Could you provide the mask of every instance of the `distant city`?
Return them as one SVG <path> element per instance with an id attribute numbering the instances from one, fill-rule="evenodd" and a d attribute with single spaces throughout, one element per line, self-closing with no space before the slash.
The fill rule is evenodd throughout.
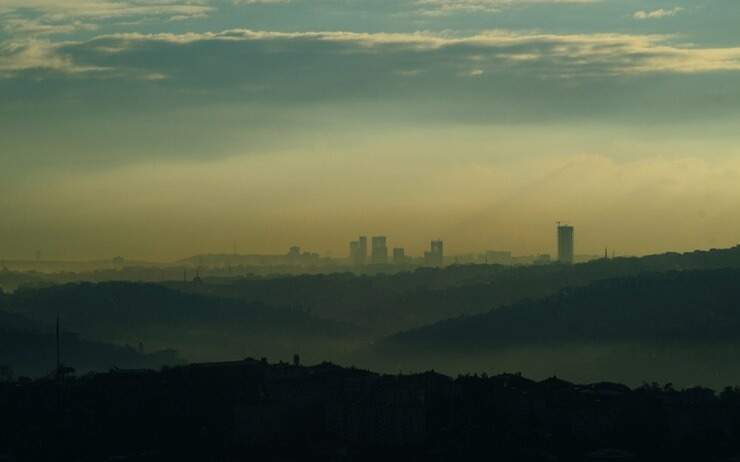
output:
<path id="1" fill-rule="evenodd" d="M 347 255 L 336 257 L 305 250 L 299 245 L 291 246 L 285 254 L 240 254 L 235 251 L 231 253 L 197 255 L 173 262 L 157 262 L 130 260 L 121 256 L 106 260 L 80 261 L 66 261 L 54 259 L 44 259 L 41 251 L 37 251 L 31 260 L 0 260 L 0 270 L 5 269 L 20 271 L 93 271 L 103 269 L 119 269 L 137 267 L 180 267 L 228 273 L 246 268 L 255 268 L 257 272 L 279 269 L 291 272 L 333 271 L 348 270 L 363 272 L 377 272 L 429 267 L 442 267 L 450 265 L 485 264 L 517 266 L 524 265 L 573 264 L 609 257 L 607 251 L 602 255 L 575 254 L 575 228 L 569 224 L 557 223 L 554 247 L 555 257 L 548 253 L 516 256 L 508 249 L 490 249 L 472 253 L 449 255 L 445 252 L 446 242 L 439 238 L 428 243 L 428 249 L 420 255 L 410 255 L 404 246 L 391 246 L 389 237 L 383 235 L 369 236 L 363 235 L 349 242 Z"/>
<path id="2" fill-rule="evenodd" d="M 599 256 L 575 256 L 575 234 L 573 226 L 558 223 L 557 230 L 557 256 L 554 262 L 550 254 L 541 254 L 533 256 L 515 257 L 509 250 L 487 250 L 478 254 L 469 254 L 447 257 L 444 250 L 445 246 L 444 241 L 440 239 L 431 241 L 428 251 L 424 252 L 423 256 L 415 257 L 408 256 L 404 247 L 394 247 L 390 259 L 388 248 L 388 240 L 386 236 L 375 236 L 371 238 L 370 253 L 368 253 L 368 236 L 360 236 L 357 240 L 349 242 L 349 263 L 356 267 L 367 265 L 411 265 L 433 267 L 438 267 L 450 264 L 497 264 L 504 265 L 527 264 L 549 264 L 555 262 L 562 264 L 568 264 L 595 259 Z"/>

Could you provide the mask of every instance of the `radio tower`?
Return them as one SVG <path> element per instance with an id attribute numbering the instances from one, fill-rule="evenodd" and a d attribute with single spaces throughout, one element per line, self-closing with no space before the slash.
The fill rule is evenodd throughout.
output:
<path id="1" fill-rule="evenodd" d="M 57 312 L 56 323 L 56 372 L 57 378 L 60 378 L 61 372 L 61 357 L 60 346 L 61 342 L 60 337 L 60 316 Z"/>

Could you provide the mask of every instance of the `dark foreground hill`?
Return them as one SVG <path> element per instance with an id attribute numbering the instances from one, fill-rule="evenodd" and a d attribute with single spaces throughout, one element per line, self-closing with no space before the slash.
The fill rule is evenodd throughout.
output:
<path id="1" fill-rule="evenodd" d="M 540 376 L 552 373 L 563 374 L 581 379 L 604 378 L 632 381 L 657 377 L 676 377 L 683 383 L 703 384 L 740 383 L 740 374 L 736 367 L 740 352 L 740 269 L 642 274 L 635 277 L 599 281 L 585 287 L 565 289 L 554 295 L 535 301 L 524 301 L 480 315 L 459 317 L 395 335 L 380 343 L 375 350 L 377 361 L 394 359 L 396 367 L 407 369 L 434 364 L 438 367 L 479 368 L 494 369 L 510 367 Z"/>
<path id="2" fill-rule="evenodd" d="M 211 360 L 243 357 L 247 355 L 289 358 L 296 352 L 309 356 L 337 353 L 345 341 L 349 342 L 361 337 L 361 332 L 351 326 L 321 319 L 300 310 L 274 309 L 258 303 L 248 303 L 216 297 L 185 293 L 153 284 L 113 282 L 97 284 L 86 283 L 21 290 L 0 299 L 5 309 L 40 322 L 53 323 L 58 313 L 66 330 L 77 332 L 88 338 L 125 345 L 142 345 L 145 350 L 173 348 L 190 360 Z"/>
<path id="3" fill-rule="evenodd" d="M 703 387 L 677 391 L 669 386 L 650 385 L 634 389 L 611 383 L 577 385 L 553 378 L 538 383 L 518 375 L 448 377 L 431 372 L 414 375 L 383 375 L 326 364 L 307 367 L 247 360 L 233 363 L 201 364 L 155 371 L 121 371 L 55 381 L 0 383 L 0 459 L 20 461 L 159 461 L 164 460 L 283 461 L 472 460 L 593 462 L 598 461 L 685 461 L 722 462 L 740 454 L 740 391 L 728 388 L 719 395 Z"/>

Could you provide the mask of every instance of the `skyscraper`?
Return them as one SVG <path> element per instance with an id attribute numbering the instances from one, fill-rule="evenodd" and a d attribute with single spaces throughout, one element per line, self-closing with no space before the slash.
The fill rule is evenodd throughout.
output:
<path id="1" fill-rule="evenodd" d="M 404 248 L 394 248 L 393 251 L 393 263 L 396 264 L 402 264 L 406 263 L 406 259 L 405 250 Z"/>
<path id="2" fill-rule="evenodd" d="M 354 266 L 358 266 L 362 264 L 362 261 L 360 249 L 360 241 L 351 241 L 349 248 L 349 256 L 350 264 Z"/>
<path id="3" fill-rule="evenodd" d="M 388 261 L 388 257 L 387 240 L 385 236 L 374 236 L 372 239 L 372 264 L 386 264 Z"/>
<path id="4" fill-rule="evenodd" d="M 569 225 L 564 225 L 558 224 L 557 233 L 558 255 L 558 262 L 562 264 L 573 264 L 574 260 L 574 227 Z"/>
<path id="5" fill-rule="evenodd" d="M 443 241 L 439 240 L 431 241 L 431 246 L 430 251 L 425 253 L 426 264 L 432 266 L 442 266 L 444 259 L 444 246 Z"/>
<path id="6" fill-rule="evenodd" d="M 358 241 L 359 243 L 359 263 L 357 264 L 363 265 L 367 263 L 368 249 L 368 241 L 367 236 L 360 236 Z"/>

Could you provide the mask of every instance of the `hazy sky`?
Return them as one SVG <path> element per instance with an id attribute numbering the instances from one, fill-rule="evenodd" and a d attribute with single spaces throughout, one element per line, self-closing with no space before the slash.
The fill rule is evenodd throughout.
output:
<path id="1" fill-rule="evenodd" d="M 347 254 L 347 242 L 360 234 L 388 234 L 390 243 L 418 255 L 432 238 L 444 238 L 448 253 L 505 248 L 518 254 L 554 252 L 554 222 L 561 220 L 576 225 L 577 253 L 601 253 L 605 245 L 630 254 L 736 245 L 740 233 L 740 1 L 727 0 L 0 0 L 0 258 L 30 258 L 38 248 L 47 257 L 172 259 L 203 252 L 230 252 L 234 242 L 241 253 L 282 253 L 292 244 L 338 256 Z"/>

